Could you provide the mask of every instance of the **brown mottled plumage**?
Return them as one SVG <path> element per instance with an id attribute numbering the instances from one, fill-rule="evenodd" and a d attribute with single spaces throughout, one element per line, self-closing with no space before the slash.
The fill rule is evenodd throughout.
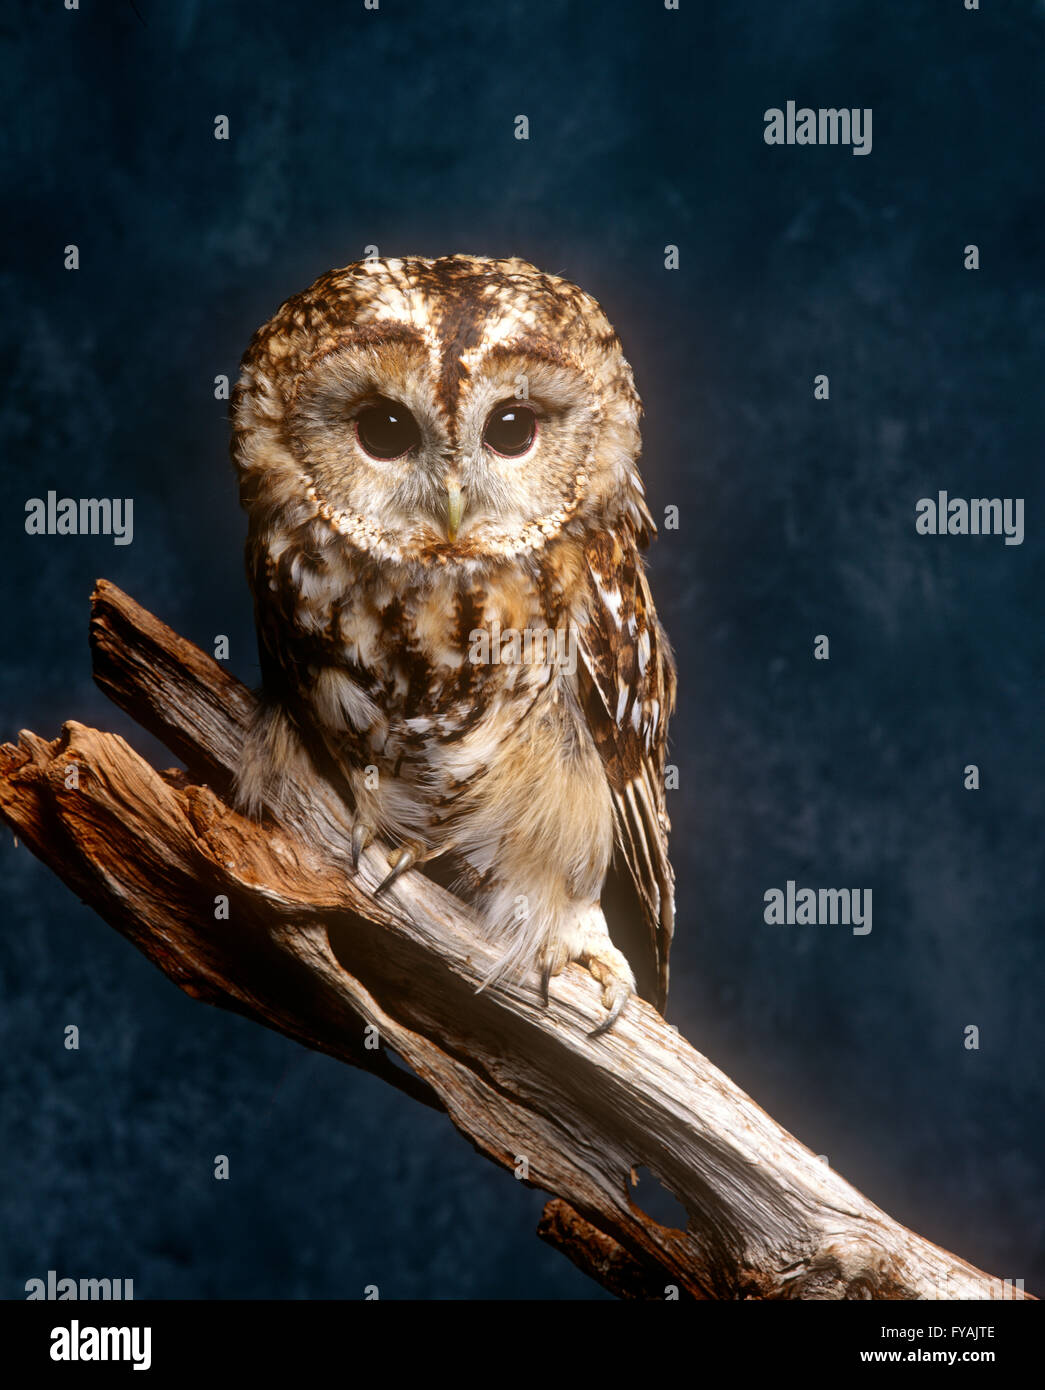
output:
<path id="1" fill-rule="evenodd" d="M 673 661 L 652 602 L 640 554 L 654 530 L 637 470 L 639 401 L 616 335 L 595 301 L 571 284 L 524 262 L 463 256 L 365 261 L 328 273 L 286 303 L 253 337 L 234 396 L 234 454 L 249 522 L 247 553 L 267 700 L 246 747 L 238 786 L 242 804 L 255 813 L 310 756 L 341 779 L 356 825 L 357 854 L 375 835 L 397 846 L 392 876 L 429 859 L 452 864 L 457 890 L 475 905 L 486 935 L 503 948 L 494 978 L 536 967 L 547 977 L 579 959 L 603 985 L 609 1027 L 634 985 L 663 1008 L 674 904 L 663 788 L 665 735 L 676 692 Z M 616 947 L 606 929 L 611 897 Z"/>

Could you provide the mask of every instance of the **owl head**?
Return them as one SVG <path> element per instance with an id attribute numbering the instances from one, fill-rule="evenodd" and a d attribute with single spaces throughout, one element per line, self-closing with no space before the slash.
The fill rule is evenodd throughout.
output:
<path id="1" fill-rule="evenodd" d="M 495 260 L 457 254 L 446 258 L 368 259 L 328 273 L 290 300 L 253 336 L 233 399 L 233 453 L 247 510 L 316 519 L 377 559 L 461 565 L 540 550 L 562 533 L 615 525 L 625 516 L 642 538 L 652 528 L 637 470 L 640 404 L 616 334 L 598 304 L 576 286 L 518 259 Z"/>

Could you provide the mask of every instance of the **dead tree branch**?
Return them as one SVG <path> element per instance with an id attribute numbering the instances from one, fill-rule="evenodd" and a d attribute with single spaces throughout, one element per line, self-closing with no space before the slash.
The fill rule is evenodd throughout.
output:
<path id="1" fill-rule="evenodd" d="M 235 813 L 225 799 L 253 702 L 252 694 L 205 655 L 104 580 L 94 594 L 91 634 L 96 680 L 105 692 L 184 761 L 188 772 L 157 772 L 118 737 L 69 721 L 53 743 L 27 732 L 0 750 L 0 813 L 19 837 L 82 898 L 190 995 L 238 1012 L 304 1044 L 375 1072 L 421 1101 L 440 1107 L 479 1151 L 552 1195 L 539 1232 L 606 1287 L 623 1296 L 663 1298 L 672 1285 L 682 1298 L 986 1298 L 1022 1295 L 894 1222 L 786 1132 L 644 1003 L 632 1001 L 613 1033 L 592 1041 L 585 1034 L 601 1017 L 598 986 L 576 965 L 553 982 L 551 1004 L 543 1006 L 535 981 L 476 993 L 490 954 L 461 903 L 419 873 L 408 874 L 379 899 L 372 894 L 388 862 L 379 845 L 366 850 L 359 877 L 349 871 L 348 823 L 336 792 L 319 780 L 301 789 L 287 819 L 256 824 Z M 661 1227 L 633 1201 L 630 1173 L 644 1165 L 688 1211 L 687 1230 Z"/>

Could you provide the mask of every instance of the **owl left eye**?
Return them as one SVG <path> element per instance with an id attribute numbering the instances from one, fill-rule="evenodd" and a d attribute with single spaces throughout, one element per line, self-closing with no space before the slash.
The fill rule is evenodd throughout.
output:
<path id="1" fill-rule="evenodd" d="M 356 419 L 356 433 L 362 448 L 373 457 L 385 461 L 396 459 L 420 442 L 420 431 L 413 417 L 407 409 L 395 401 L 383 398 L 361 411 Z"/>
<path id="2" fill-rule="evenodd" d="M 528 450 L 536 434 L 537 422 L 535 412 L 529 407 L 512 403 L 496 407 L 487 421 L 483 436 L 484 442 L 490 449 L 501 455 L 510 457 L 520 455 Z"/>

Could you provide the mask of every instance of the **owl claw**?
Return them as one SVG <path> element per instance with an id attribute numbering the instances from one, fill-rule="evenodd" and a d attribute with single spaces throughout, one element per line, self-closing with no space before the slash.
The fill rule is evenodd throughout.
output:
<path id="1" fill-rule="evenodd" d="M 420 846 L 408 844 L 391 851 L 388 858 L 392 868 L 385 878 L 375 890 L 375 895 L 380 895 L 394 883 L 400 877 L 424 859 L 424 853 Z"/>
<path id="2" fill-rule="evenodd" d="M 354 827 L 352 833 L 352 863 L 354 871 L 358 871 L 361 852 L 373 842 L 373 834 L 370 828 L 359 821 Z"/>
<path id="3" fill-rule="evenodd" d="M 594 1039 L 607 1033 L 611 1030 L 623 1011 L 633 992 L 630 986 L 621 981 L 618 985 L 605 989 L 603 999 L 604 1005 L 610 1009 L 606 1019 L 594 1029 L 587 1034 L 588 1039 Z M 612 997 L 607 1001 L 607 994 Z"/>
<path id="4" fill-rule="evenodd" d="M 550 1002 L 550 979 L 562 973 L 569 961 L 569 955 L 567 950 L 564 946 L 560 946 L 553 951 L 547 952 L 543 958 L 540 975 L 542 998 L 546 1007 Z"/>
<path id="5" fill-rule="evenodd" d="M 540 978 L 542 999 L 545 1006 L 548 1006 L 550 1002 L 550 981 L 552 974 L 552 963 L 550 958 L 545 960 L 541 970 Z"/>
<path id="6" fill-rule="evenodd" d="M 609 1032 L 620 1017 L 629 999 L 635 991 L 634 979 L 626 959 L 606 938 L 592 943 L 582 955 L 581 960 L 595 980 L 603 986 L 602 1003 L 609 1011 L 607 1017 L 587 1035 L 591 1040 Z"/>

